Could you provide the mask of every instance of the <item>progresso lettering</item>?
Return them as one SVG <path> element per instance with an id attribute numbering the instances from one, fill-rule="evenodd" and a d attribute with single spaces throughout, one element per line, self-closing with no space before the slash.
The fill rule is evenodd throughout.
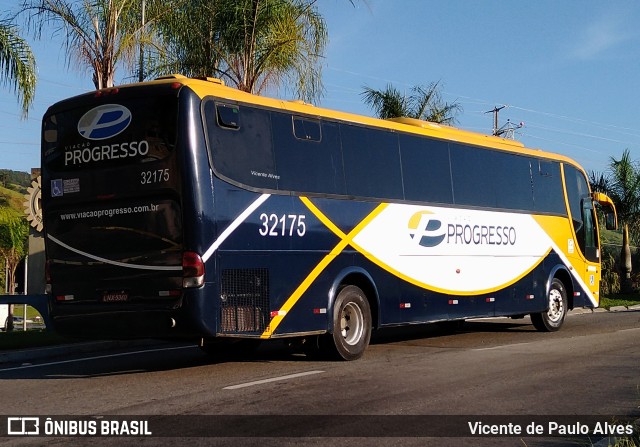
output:
<path id="1" fill-rule="evenodd" d="M 447 226 L 447 238 L 446 240 L 448 244 L 475 245 L 515 245 L 516 241 L 516 229 L 511 226 L 500 226 L 449 224 Z"/>
<path id="2" fill-rule="evenodd" d="M 145 140 L 140 141 L 136 141 L 97 146 L 90 148 L 89 147 L 72 149 L 65 152 L 65 166 L 74 165 L 79 165 L 84 163 L 97 162 L 109 160 L 134 157 L 147 155 L 149 151 L 149 143 Z"/>

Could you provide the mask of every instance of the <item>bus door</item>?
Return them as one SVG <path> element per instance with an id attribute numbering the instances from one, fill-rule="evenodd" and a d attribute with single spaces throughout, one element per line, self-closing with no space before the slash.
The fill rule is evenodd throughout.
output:
<path id="1" fill-rule="evenodd" d="M 590 197 L 582 199 L 582 205 L 581 203 L 582 218 L 584 245 L 584 253 L 586 261 L 583 273 L 583 279 L 588 288 L 595 297 L 599 300 L 600 264 L 600 256 L 599 239 L 597 231 L 597 220 L 594 209 L 593 203 Z"/>
<path id="2" fill-rule="evenodd" d="M 564 174 L 566 191 L 573 231 L 575 239 L 569 239 L 567 254 L 575 270 L 593 296 L 598 300 L 599 294 L 600 264 L 600 254 L 597 223 L 594 210 L 593 202 L 586 177 L 582 172 L 573 166 L 564 164 Z M 592 302 L 583 294 L 574 296 L 574 306 L 594 306 Z"/>

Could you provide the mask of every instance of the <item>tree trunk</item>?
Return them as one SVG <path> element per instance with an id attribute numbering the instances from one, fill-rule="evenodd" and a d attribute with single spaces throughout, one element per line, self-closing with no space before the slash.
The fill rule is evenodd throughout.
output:
<path id="1" fill-rule="evenodd" d="M 621 280 L 621 292 L 625 294 L 633 293 L 633 285 L 631 279 L 632 265 L 630 248 L 629 244 L 628 225 L 625 224 L 623 232 L 623 245 L 620 256 Z"/>

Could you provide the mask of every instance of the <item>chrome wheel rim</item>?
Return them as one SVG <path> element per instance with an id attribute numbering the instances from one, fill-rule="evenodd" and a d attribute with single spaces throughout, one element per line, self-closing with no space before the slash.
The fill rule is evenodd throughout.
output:
<path id="1" fill-rule="evenodd" d="M 340 321 L 340 332 L 345 342 L 349 345 L 356 345 L 362 338 L 364 331 L 364 316 L 361 308 L 356 303 L 349 303 L 342 309 Z"/>
<path id="2" fill-rule="evenodd" d="M 565 311 L 564 301 L 561 292 L 557 289 L 552 289 L 549 294 L 549 305 L 548 318 L 550 322 L 557 323 L 563 319 Z"/>

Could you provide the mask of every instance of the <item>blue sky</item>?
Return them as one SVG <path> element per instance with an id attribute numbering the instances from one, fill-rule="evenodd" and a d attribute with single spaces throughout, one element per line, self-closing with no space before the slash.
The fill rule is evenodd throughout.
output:
<path id="1" fill-rule="evenodd" d="M 492 115 L 485 112 L 496 106 L 508 105 L 500 113 L 500 122 L 526 123 L 516 134 L 516 138 L 529 146 L 573 157 L 588 170 L 606 171 L 611 156 L 618 158 L 628 147 L 634 160 L 640 160 L 640 117 L 637 111 L 640 100 L 640 4 L 635 0 L 600 1 L 590 0 L 547 0 L 525 1 L 471 0 L 355 0 L 355 8 L 346 0 L 318 0 L 319 11 L 327 21 L 329 37 L 323 71 L 325 95 L 318 105 L 349 112 L 371 115 L 372 111 L 361 100 L 363 85 L 382 90 L 389 82 L 402 91 L 416 85 L 440 81 L 444 100 L 459 103 L 464 109 L 458 116 L 457 127 L 484 133 L 491 133 Z M 0 168 L 28 171 L 39 164 L 39 138 L 40 120 L 47 107 L 58 100 L 93 89 L 89 73 L 68 67 L 60 36 L 53 36 L 45 42 L 32 42 L 38 63 L 39 80 L 34 107 L 27 120 L 21 120 L 17 100 L 10 89 L 0 86 Z M 0 0 L 0 12 L 14 9 L 17 1 Z M 119 83 L 129 82 L 128 73 L 122 69 L 115 75 Z M 280 96 L 290 99 L 287 90 L 282 90 Z"/>

